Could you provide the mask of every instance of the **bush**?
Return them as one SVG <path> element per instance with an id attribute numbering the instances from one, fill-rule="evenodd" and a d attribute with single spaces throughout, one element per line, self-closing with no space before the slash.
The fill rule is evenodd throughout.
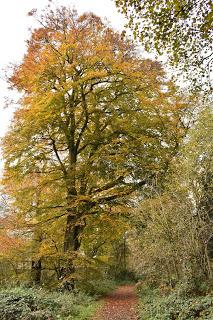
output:
<path id="1" fill-rule="evenodd" d="M 142 289 L 141 287 L 139 293 L 141 297 L 141 301 L 140 310 L 141 319 L 146 320 L 177 320 L 204 319 L 213 319 L 213 295 L 204 296 L 190 297 L 179 295 L 175 290 L 168 295 L 162 295 L 159 290 L 153 290 L 145 287 Z"/>
<path id="2" fill-rule="evenodd" d="M 5 290 L 0 291 L 0 320 L 53 320 L 58 319 L 62 320 L 81 319 L 87 319 L 90 314 L 95 310 L 96 304 L 94 299 L 83 293 L 69 293 L 47 292 L 43 290 L 33 289 L 27 289 L 17 288 L 9 291 Z"/>
<path id="3" fill-rule="evenodd" d="M 103 278 L 99 278 L 101 279 L 96 279 L 84 281 L 81 282 L 79 286 L 81 290 L 85 292 L 90 295 L 97 297 L 103 296 L 107 294 L 113 290 L 115 288 L 116 284 L 114 280 Z"/>
<path id="4" fill-rule="evenodd" d="M 201 278 L 194 278 L 190 279 L 186 280 L 188 281 L 178 283 L 175 289 L 177 292 L 179 296 L 186 296 L 191 297 L 189 296 L 205 295 L 210 292 L 212 291 L 212 283 L 210 280 L 209 282 L 205 281 Z"/>

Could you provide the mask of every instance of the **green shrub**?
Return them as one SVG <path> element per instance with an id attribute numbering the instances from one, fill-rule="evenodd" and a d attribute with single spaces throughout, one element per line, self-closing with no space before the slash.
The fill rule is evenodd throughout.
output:
<path id="1" fill-rule="evenodd" d="M 113 290 L 116 286 L 116 284 L 114 280 L 103 278 L 99 278 L 101 279 L 94 279 L 92 280 L 82 281 L 79 286 L 81 290 L 85 292 L 90 295 L 98 297 L 103 296 L 107 294 Z"/>
<path id="2" fill-rule="evenodd" d="M 33 311 L 22 317 L 23 320 L 50 320 L 54 319 L 52 315 L 50 315 L 52 314 L 46 311 L 48 310 L 39 310 L 37 311 Z"/>
<path id="3" fill-rule="evenodd" d="M 140 288 L 139 293 L 141 297 L 140 310 L 141 319 L 146 320 L 179 320 L 202 319 L 213 319 L 213 295 L 201 296 L 196 296 L 190 297 L 186 295 L 179 295 L 177 291 L 173 291 L 168 295 L 162 295 L 159 289 L 153 290 L 146 287 Z"/>
<path id="4" fill-rule="evenodd" d="M 175 288 L 175 289 L 179 296 L 188 296 L 188 297 L 201 295 L 205 295 L 210 292 L 211 292 L 213 287 L 211 281 L 208 282 L 203 280 L 202 278 L 196 278 L 194 279 L 188 279 L 187 281 L 183 282 L 179 282 Z"/>
<path id="5" fill-rule="evenodd" d="M 84 293 L 71 293 L 47 292 L 43 290 L 18 288 L 10 290 L 4 290 L 0 291 L 0 320 L 56 320 L 87 319 L 90 314 L 95 310 L 96 304 L 94 299 Z"/>

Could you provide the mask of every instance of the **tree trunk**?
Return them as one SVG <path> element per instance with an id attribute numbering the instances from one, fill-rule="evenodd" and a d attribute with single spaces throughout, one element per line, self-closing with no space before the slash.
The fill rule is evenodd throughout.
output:
<path id="1" fill-rule="evenodd" d="M 32 262 L 31 271 L 31 275 L 33 284 L 38 285 L 42 284 L 41 283 L 41 278 L 42 266 L 41 259 L 37 260 L 33 260 Z"/>
<path id="2" fill-rule="evenodd" d="M 63 288 L 70 291 L 74 289 L 75 287 L 75 280 L 73 275 L 75 272 L 75 266 L 74 261 L 78 251 L 80 248 L 80 241 L 79 237 L 81 233 L 82 229 L 82 226 L 78 225 L 77 224 L 77 220 L 76 216 L 70 214 L 67 218 L 65 233 L 64 242 L 64 253 L 66 253 L 70 252 L 70 256 L 67 261 L 67 267 L 63 268 L 62 271 L 62 278 L 64 279 L 63 284 Z"/>
<path id="3" fill-rule="evenodd" d="M 65 233 L 64 242 L 64 252 L 70 251 L 74 251 L 74 252 L 78 251 L 80 247 L 80 243 L 79 236 L 82 228 L 80 227 L 82 226 L 77 225 L 77 218 L 74 214 L 74 211 L 73 214 L 69 214 L 67 218 Z"/>
<path id="4" fill-rule="evenodd" d="M 35 227 L 33 234 L 33 251 L 34 257 L 32 257 L 31 268 L 31 275 L 32 283 L 35 285 L 40 285 L 41 283 L 42 267 L 42 263 L 41 258 L 36 258 L 36 256 L 39 252 L 40 247 L 43 239 L 42 230 L 39 229 L 39 227 Z"/>

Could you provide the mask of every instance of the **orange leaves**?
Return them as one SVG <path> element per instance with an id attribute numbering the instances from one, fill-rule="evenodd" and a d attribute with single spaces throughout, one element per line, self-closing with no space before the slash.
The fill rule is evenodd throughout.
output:
<path id="1" fill-rule="evenodd" d="M 67 81 L 71 79 L 75 81 L 83 71 L 88 73 L 88 69 L 93 68 L 101 72 L 106 71 L 104 64 L 101 71 L 99 63 L 108 64 L 114 64 L 115 70 L 119 70 L 124 62 L 124 47 L 131 57 L 134 50 L 128 41 L 121 40 L 120 36 L 110 29 L 105 27 L 99 18 L 90 14 L 85 14 L 76 21 L 75 25 L 71 24 L 65 31 L 57 29 L 55 30 L 51 29 L 47 26 L 38 29 L 33 32 L 31 39 L 28 43 L 28 51 L 21 66 L 15 69 L 11 82 L 14 86 L 20 90 L 24 90 L 26 94 L 34 94 L 38 90 L 50 90 L 56 87 L 60 90 L 62 90 Z"/>
<path id="2" fill-rule="evenodd" d="M 20 239 L 15 237 L 11 237 L 7 235 L 0 235 L 0 258 L 3 257 L 7 256 L 11 254 L 11 252 L 15 252 L 15 251 L 20 249 L 23 245 L 24 247 L 25 241 L 22 239 Z"/>
<path id="3" fill-rule="evenodd" d="M 10 212 L 10 216 L 7 212 L 7 215 L 3 217 L 0 218 L 0 259 L 3 258 L 10 257 L 10 256 L 15 254 L 19 251 L 24 247 L 26 243 L 26 239 L 25 239 L 19 234 L 18 230 L 20 223 L 17 218 L 15 214 L 12 215 Z"/>
<path id="4" fill-rule="evenodd" d="M 62 250 L 66 217 L 73 217 L 72 226 L 66 230 L 79 227 L 79 237 L 85 240 L 84 246 L 91 250 L 86 236 L 96 243 L 96 235 L 101 241 L 109 234 L 109 242 L 120 237 L 127 225 L 120 223 L 120 215 L 128 216 L 129 208 L 124 208 L 123 203 L 143 186 L 153 182 L 153 178 L 164 174 L 165 162 L 173 155 L 176 141 L 180 138 L 177 120 L 183 110 L 171 84 L 163 80 L 164 72 L 159 64 L 150 60 L 143 60 L 137 55 L 133 43 L 106 26 L 98 18 L 88 13 L 79 18 L 68 10 L 64 9 L 55 13 L 51 12 L 44 17 L 45 31 L 42 27 L 34 32 L 28 44 L 28 51 L 22 63 L 15 70 L 11 81 L 14 87 L 22 91 L 23 95 L 19 107 L 14 116 L 13 123 L 4 143 L 6 165 L 4 178 L 5 188 L 13 200 L 12 205 L 20 218 L 22 230 L 28 229 L 41 240 L 34 250 L 39 257 L 57 253 L 50 242 L 54 240 L 60 254 Z"/>

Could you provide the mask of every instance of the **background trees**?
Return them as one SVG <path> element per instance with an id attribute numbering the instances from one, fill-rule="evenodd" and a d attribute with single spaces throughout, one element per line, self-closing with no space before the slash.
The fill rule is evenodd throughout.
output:
<path id="1" fill-rule="evenodd" d="M 208 91 L 212 89 L 212 61 L 213 56 L 212 47 L 212 2 L 207 0 L 191 1 L 181 1 L 177 0 L 167 1 L 154 1 L 147 0 L 143 1 L 137 0 L 115 0 L 116 5 L 126 16 L 129 22 L 129 26 L 133 29 L 134 33 L 142 42 L 148 51 L 154 51 L 160 54 L 167 54 L 172 65 L 180 67 L 181 71 L 186 71 L 187 76 L 192 82 L 192 88 L 201 88 Z"/>
<path id="2" fill-rule="evenodd" d="M 145 200 L 141 202 L 140 209 L 136 211 L 134 220 L 136 233 L 131 241 L 132 251 L 134 255 L 135 267 L 139 272 L 143 271 L 147 279 L 150 284 L 170 284 L 172 287 L 178 284 L 182 283 L 186 291 L 193 293 L 205 291 L 206 285 L 211 283 L 212 279 L 212 211 L 213 207 L 212 202 L 212 122 L 212 109 L 207 107 L 202 111 L 196 124 L 189 130 L 185 144 L 179 151 L 179 156 L 175 158 L 170 168 L 170 173 L 168 176 L 167 185 L 163 192 L 157 194 L 150 199 Z"/>
<path id="3" fill-rule="evenodd" d="M 140 230 L 142 250 L 140 261 L 148 266 L 150 274 L 154 277 L 159 278 L 158 269 L 161 269 L 161 276 L 169 278 L 165 275 L 171 272 L 171 278 L 187 282 L 186 278 L 201 284 L 204 274 L 208 280 L 212 277 L 211 249 L 212 229 L 211 224 L 212 200 L 212 182 L 211 165 L 212 161 L 211 146 L 212 135 L 211 130 L 212 112 L 211 107 L 203 106 L 203 112 L 193 113 L 198 122 L 189 133 L 182 146 L 179 150 L 179 155 L 170 167 L 172 174 L 167 176 L 168 185 L 149 201 L 142 201 L 141 209 L 146 215 L 141 218 L 139 214 L 136 224 Z M 133 31 L 135 37 L 139 39 L 146 50 L 161 55 L 166 54 L 170 65 L 178 68 L 180 79 L 183 83 L 183 71 L 187 80 L 185 87 L 191 85 L 190 90 L 194 91 L 205 99 L 210 98 L 210 105 L 212 101 L 212 3 L 208 1 L 148 1 L 115 0 L 116 5 L 128 20 L 128 25 Z M 168 266 L 175 268 L 170 272 Z M 161 252 L 161 247 L 168 248 Z M 151 214 L 146 216 L 148 210 Z"/>
<path id="4" fill-rule="evenodd" d="M 21 64 L 15 67 L 10 83 L 12 87 L 18 89 L 22 94 L 19 107 L 15 113 L 11 127 L 4 140 L 5 171 L 4 176 L 5 189 L 12 199 L 12 205 L 20 221 L 20 229 L 26 228 L 31 233 L 32 249 L 31 256 L 34 281 L 39 283 L 41 275 L 42 262 L 57 274 L 58 278 L 64 278 L 75 271 L 74 260 L 80 252 L 81 241 L 89 219 L 104 215 L 111 217 L 112 209 L 125 203 L 130 195 L 142 188 L 154 188 L 164 175 L 172 158 L 175 154 L 187 128 L 182 118 L 189 107 L 178 94 L 173 84 L 167 80 L 159 63 L 142 59 L 138 56 L 133 43 L 108 27 L 97 17 L 92 14 L 86 14 L 79 17 L 76 12 L 62 7 L 54 12 L 50 10 L 38 19 L 42 27 L 33 31 L 28 44 L 28 50 Z"/>

